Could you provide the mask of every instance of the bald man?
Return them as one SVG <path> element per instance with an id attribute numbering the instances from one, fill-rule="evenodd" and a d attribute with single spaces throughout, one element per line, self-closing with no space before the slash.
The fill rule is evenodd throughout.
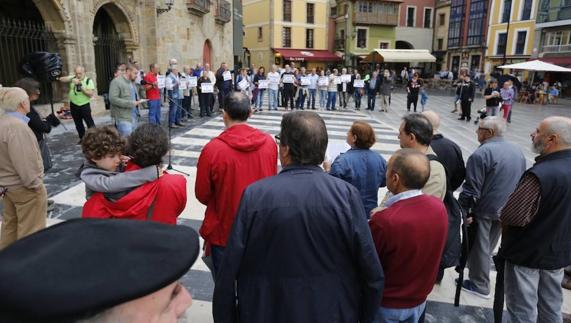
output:
<path id="1" fill-rule="evenodd" d="M 430 164 L 425 154 L 413 149 L 403 149 L 398 151 L 390 158 L 386 173 L 387 187 L 393 195 L 385 203 L 387 208 L 374 214 L 369 222 L 374 243 L 386 277 L 382 301 L 373 322 L 418 322 L 425 308 L 427 296 L 432 290 L 437 274 L 448 231 L 448 219 L 445 206 L 437 197 L 423 194 L 421 190 L 426 184 L 430 175 Z"/>
<path id="2" fill-rule="evenodd" d="M 74 71 L 74 75 L 59 78 L 60 83 L 61 82 L 69 83 L 69 92 L 68 92 L 70 103 L 70 111 L 77 131 L 80 139 L 79 144 L 85 133 L 84 121 L 88 128 L 94 128 L 95 124 L 92 117 L 90 105 L 90 101 L 95 93 L 95 85 L 92 79 L 86 77 L 85 68 L 82 66 L 77 66 Z"/>
<path id="3" fill-rule="evenodd" d="M 515 190 L 502 210 L 500 218 L 503 229 L 502 241 L 499 253 L 506 260 L 504 281 L 507 310 L 509 322 L 562 322 L 561 308 L 563 299 L 560 284 L 563 278 L 563 268 L 571 264 L 571 184 L 571 173 L 568 168 L 571 163 L 571 119 L 563 117 L 550 117 L 543 120 L 531 135 L 533 150 L 539 154 L 534 165 L 523 174 Z"/>
<path id="4" fill-rule="evenodd" d="M 447 189 L 450 191 L 456 191 L 460 186 L 464 180 L 465 176 L 465 164 L 461 149 L 456 143 L 439 133 L 440 121 L 439 115 L 433 111 L 425 111 L 421 113 L 426 117 L 427 117 L 433 128 L 433 137 L 430 146 L 438 157 L 438 159 L 445 168 L 447 172 L 448 184 Z"/>
<path id="5" fill-rule="evenodd" d="M 21 88 L 0 88 L 0 199 L 3 195 L 4 210 L 2 214 L 3 218 L 0 239 L 0 249 L 3 249 L 17 240 L 46 227 L 47 203 L 47 194 L 43 182 L 43 165 L 36 137 L 28 125 L 29 119 L 25 115 L 30 112 L 30 104 L 28 94 Z"/>

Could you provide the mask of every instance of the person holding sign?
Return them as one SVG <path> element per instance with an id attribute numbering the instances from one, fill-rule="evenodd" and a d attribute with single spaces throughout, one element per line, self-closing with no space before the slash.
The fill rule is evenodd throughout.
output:
<path id="1" fill-rule="evenodd" d="M 267 84 L 265 72 L 265 68 L 262 66 L 260 66 L 257 73 L 255 74 L 254 79 L 254 83 L 256 87 L 258 90 L 258 94 L 256 97 L 255 104 L 255 108 L 254 112 L 258 112 L 263 110 L 262 108 L 263 98 L 265 91 L 267 87 Z"/>
<path id="2" fill-rule="evenodd" d="M 184 65 L 182 74 L 181 79 L 181 85 L 180 89 L 182 90 L 183 94 L 182 107 L 184 114 L 184 118 L 192 119 L 192 89 L 189 84 L 192 73 L 192 69 L 188 65 Z"/>
<path id="3" fill-rule="evenodd" d="M 362 78 L 356 69 L 355 71 L 354 79 L 353 83 L 355 107 L 356 110 L 360 110 L 362 93 L 364 86 L 364 81 L 360 79 Z"/>
<path id="4" fill-rule="evenodd" d="M 295 80 L 295 76 L 291 69 L 289 65 L 285 65 L 286 71 L 282 74 L 281 79 L 283 86 L 283 94 L 285 103 L 284 106 L 287 112 L 288 106 L 289 103 L 290 108 L 293 112 L 294 106 L 294 100 L 295 88 L 294 84 Z"/>
<path id="5" fill-rule="evenodd" d="M 268 82 L 269 104 L 269 110 L 278 110 L 278 95 L 280 80 L 280 75 L 277 70 L 277 66 L 274 64 L 271 68 L 271 72 L 268 73 Z"/>
<path id="6" fill-rule="evenodd" d="M 319 77 L 316 73 L 316 69 L 314 68 L 313 68 L 310 75 L 308 76 L 310 81 L 310 83 L 308 87 L 309 94 L 308 103 L 308 110 L 311 107 L 312 110 L 315 110 L 315 104 L 317 88 L 317 85 Z"/>
<path id="7" fill-rule="evenodd" d="M 237 77 L 237 90 L 244 94 L 245 95 L 249 98 L 251 103 L 252 97 L 252 89 L 253 85 L 248 74 L 247 75 L 248 71 L 246 68 L 240 68 L 240 73 Z"/>
<path id="8" fill-rule="evenodd" d="M 305 67 L 301 67 L 300 73 L 299 74 L 297 78 L 298 86 L 296 105 L 296 108 L 299 109 L 303 110 L 304 108 L 304 103 L 308 93 L 308 88 L 310 84 L 310 80 L 308 76 L 306 75 L 306 71 Z"/>
<path id="9" fill-rule="evenodd" d="M 227 64 L 223 62 L 219 68 L 216 73 L 216 86 L 218 89 L 218 101 L 220 109 L 224 109 L 224 97 L 230 93 L 232 89 L 232 76 L 230 71 L 228 68 Z"/>
<path id="10" fill-rule="evenodd" d="M 213 88 L 214 82 L 213 84 L 208 76 L 208 73 L 204 72 L 198 80 L 198 84 L 197 90 L 199 98 L 200 116 L 201 118 L 206 116 L 210 117 L 211 115 L 210 109 L 213 98 Z"/>
<path id="11" fill-rule="evenodd" d="M 170 128 L 175 128 L 182 127 L 183 125 L 180 120 L 181 112 L 180 112 L 182 101 L 181 96 L 179 92 L 180 82 L 178 68 L 175 64 L 171 68 L 171 73 L 167 77 L 166 85 L 167 93 L 169 100 L 169 111 L 168 122 Z"/>
<path id="12" fill-rule="evenodd" d="M 335 106 L 336 102 L 337 91 L 338 87 L 337 88 L 339 78 L 337 69 L 333 69 L 333 72 L 329 75 L 328 96 L 327 104 L 326 109 L 329 110 L 336 110 Z"/>
<path id="13" fill-rule="evenodd" d="M 157 78 L 158 74 L 158 64 L 151 64 L 149 67 L 149 73 L 146 74 L 144 78 L 144 82 L 140 82 L 142 83 L 146 90 L 146 98 L 150 101 L 148 102 L 149 112 L 148 116 L 150 124 L 156 124 L 160 125 L 160 114 L 161 107 L 159 86 Z"/>
<path id="14" fill-rule="evenodd" d="M 319 102 L 320 110 L 324 110 L 326 106 L 328 94 L 327 95 L 327 90 L 329 82 L 329 78 L 325 75 L 325 71 L 321 69 L 320 74 L 318 80 Z"/>
<path id="15" fill-rule="evenodd" d="M 347 70 L 346 68 L 342 68 L 342 73 L 340 77 L 339 76 L 340 81 L 342 81 L 337 84 L 337 90 L 339 98 L 339 104 L 340 104 L 339 108 L 342 109 L 340 108 L 346 109 L 347 105 L 347 83 L 351 81 L 350 80 L 351 76 L 347 74 Z"/>
<path id="16" fill-rule="evenodd" d="M 376 96 L 379 91 L 380 86 L 378 78 L 378 72 L 374 71 L 372 75 L 369 79 L 366 85 L 366 92 L 368 97 L 367 100 L 367 110 L 374 111 L 375 103 Z"/>
<path id="17" fill-rule="evenodd" d="M 385 70 L 382 82 L 380 85 L 381 99 L 381 111 L 386 112 L 388 112 L 388 107 L 390 104 L 390 100 L 393 83 L 393 81 L 388 70 Z"/>

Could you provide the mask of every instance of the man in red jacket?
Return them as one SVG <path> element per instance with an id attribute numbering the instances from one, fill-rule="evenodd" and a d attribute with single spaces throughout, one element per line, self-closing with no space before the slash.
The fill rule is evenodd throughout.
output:
<path id="1" fill-rule="evenodd" d="M 212 260 L 215 274 L 220 266 L 223 254 L 244 189 L 255 181 L 277 174 L 277 146 L 271 136 L 246 124 L 247 120 L 251 114 L 250 102 L 247 96 L 237 92 L 225 96 L 223 118 L 226 130 L 217 137 L 213 139 L 204 147 L 198 160 L 195 193 L 198 200 L 207 207 L 204 221 L 200 230 L 201 235 L 211 249 Z"/>
<path id="2" fill-rule="evenodd" d="M 385 287 L 380 307 L 373 323 L 390 322 L 417 322 L 425 309 L 426 299 L 435 283 L 441 257 L 447 236 L 448 220 L 445 206 L 438 198 L 423 194 L 421 190 L 428 180 L 430 173 L 429 161 L 425 155 L 412 149 L 402 149 L 393 155 L 388 164 L 386 177 L 387 187 L 393 194 L 385 203 L 387 208 L 373 215 L 369 224 L 380 261 L 385 273 Z"/>

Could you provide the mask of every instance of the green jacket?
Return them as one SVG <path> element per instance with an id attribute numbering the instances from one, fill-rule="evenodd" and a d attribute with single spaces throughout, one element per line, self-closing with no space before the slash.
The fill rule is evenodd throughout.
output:
<path id="1" fill-rule="evenodd" d="M 132 97 L 132 88 L 133 84 L 124 77 L 120 76 L 111 81 L 109 89 L 109 96 L 111 115 L 116 121 L 131 121 L 131 110 L 135 107 L 135 103 Z"/>

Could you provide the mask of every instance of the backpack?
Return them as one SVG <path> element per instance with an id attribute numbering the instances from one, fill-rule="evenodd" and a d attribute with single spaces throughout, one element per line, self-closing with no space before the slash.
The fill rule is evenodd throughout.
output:
<path id="1" fill-rule="evenodd" d="M 462 210 L 460 204 L 454 196 L 452 191 L 448 190 L 447 189 L 443 202 L 446 208 L 448 217 L 448 233 L 445 245 L 440 264 L 440 268 L 443 269 L 458 265 L 461 253 L 461 238 L 460 234 L 462 222 Z M 431 161 L 439 161 L 437 156 L 433 154 L 430 154 L 426 157 Z M 447 181 L 447 187 L 450 187 L 449 180 L 448 169 L 441 163 L 445 170 Z"/>

